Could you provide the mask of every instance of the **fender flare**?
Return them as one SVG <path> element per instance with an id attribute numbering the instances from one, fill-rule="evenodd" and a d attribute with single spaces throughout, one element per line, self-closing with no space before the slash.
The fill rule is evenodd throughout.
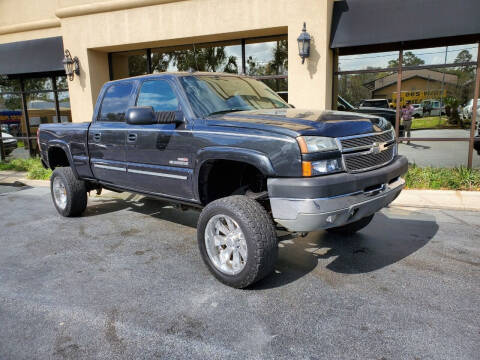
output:
<path id="1" fill-rule="evenodd" d="M 267 155 L 259 151 L 250 149 L 224 146 L 213 146 L 200 149 L 198 152 L 197 151 L 194 172 L 194 192 L 197 198 L 200 199 L 199 195 L 198 182 L 200 171 L 204 163 L 210 160 L 228 160 L 246 163 L 253 166 L 259 170 L 264 176 L 271 177 L 277 175 L 270 160 Z"/>
<path id="2" fill-rule="evenodd" d="M 48 167 L 51 168 L 50 163 L 50 150 L 55 147 L 58 148 L 62 149 L 65 153 L 67 157 L 67 159 L 75 177 L 76 178 L 78 179 L 78 174 L 74 165 L 72 164 L 74 164 L 72 156 L 69 145 L 66 143 L 60 140 L 51 140 L 50 142 L 49 140 L 47 147 L 47 151 Z"/>

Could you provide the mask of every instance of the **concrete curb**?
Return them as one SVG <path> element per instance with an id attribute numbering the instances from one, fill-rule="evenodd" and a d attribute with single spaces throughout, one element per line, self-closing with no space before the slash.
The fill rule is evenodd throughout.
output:
<path id="1" fill-rule="evenodd" d="M 408 207 L 421 208 L 444 209 L 455 210 L 476 211 L 480 211 L 480 191 L 466 191 L 444 190 L 403 190 L 399 197 L 389 206 L 396 207 Z M 0 171 L 0 183 L 9 183 L 20 182 L 33 187 L 49 187 L 51 183 L 47 180 L 31 180 L 26 178 L 27 172 L 5 171 Z"/>
<path id="2" fill-rule="evenodd" d="M 33 180 L 27 178 L 27 172 L 7 171 L 0 171 L 0 183 L 7 184 L 16 182 L 20 182 L 26 185 L 34 187 L 35 186 L 45 187 L 50 187 L 50 180 Z"/>
<path id="3" fill-rule="evenodd" d="M 403 207 L 429 208 L 442 209 L 462 210 L 469 211 L 480 211 L 480 191 L 466 191 L 444 190 L 403 190 L 399 197 L 390 206 Z"/>

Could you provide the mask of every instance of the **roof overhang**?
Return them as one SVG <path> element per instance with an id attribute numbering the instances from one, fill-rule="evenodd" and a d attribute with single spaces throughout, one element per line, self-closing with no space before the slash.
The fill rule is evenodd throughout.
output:
<path id="1" fill-rule="evenodd" d="M 338 49 L 341 55 L 375 52 L 422 48 L 470 43 L 480 41 L 480 23 L 477 18 L 480 13 L 480 1 L 474 0 L 345 0 L 334 2 L 330 44 L 331 49 Z"/>
<path id="2" fill-rule="evenodd" d="M 62 61 L 64 56 L 63 44 L 62 37 L 45 38 L 4 44 L 0 44 L 0 75 L 19 75 L 63 71 L 64 69 Z"/>

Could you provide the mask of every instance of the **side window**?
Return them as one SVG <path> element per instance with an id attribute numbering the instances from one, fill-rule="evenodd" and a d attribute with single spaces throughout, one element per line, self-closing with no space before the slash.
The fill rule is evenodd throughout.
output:
<path id="1" fill-rule="evenodd" d="M 139 94 L 137 102 L 137 106 L 152 106 L 155 112 L 164 111 L 174 111 L 178 110 L 178 99 L 175 93 L 168 82 L 161 80 L 153 80 L 151 81 L 145 81 L 142 86 Z"/>
<path id="2" fill-rule="evenodd" d="M 99 119 L 97 120 L 102 121 L 123 122 L 125 119 L 125 113 L 129 105 L 129 103 L 133 85 L 132 83 L 120 83 L 112 85 L 108 88 L 104 96 L 101 107 Z"/>

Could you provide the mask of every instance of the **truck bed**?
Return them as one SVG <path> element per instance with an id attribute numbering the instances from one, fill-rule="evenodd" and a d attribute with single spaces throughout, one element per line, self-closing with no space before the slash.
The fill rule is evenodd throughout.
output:
<path id="1" fill-rule="evenodd" d="M 88 153 L 88 130 L 90 126 L 90 122 L 83 123 L 66 123 L 44 124 L 40 124 L 38 137 L 40 146 L 41 156 L 46 166 L 49 166 L 48 151 L 56 147 L 63 149 L 68 156 L 71 156 L 70 163 L 75 164 L 74 169 L 81 177 L 93 177 L 90 167 Z"/>

